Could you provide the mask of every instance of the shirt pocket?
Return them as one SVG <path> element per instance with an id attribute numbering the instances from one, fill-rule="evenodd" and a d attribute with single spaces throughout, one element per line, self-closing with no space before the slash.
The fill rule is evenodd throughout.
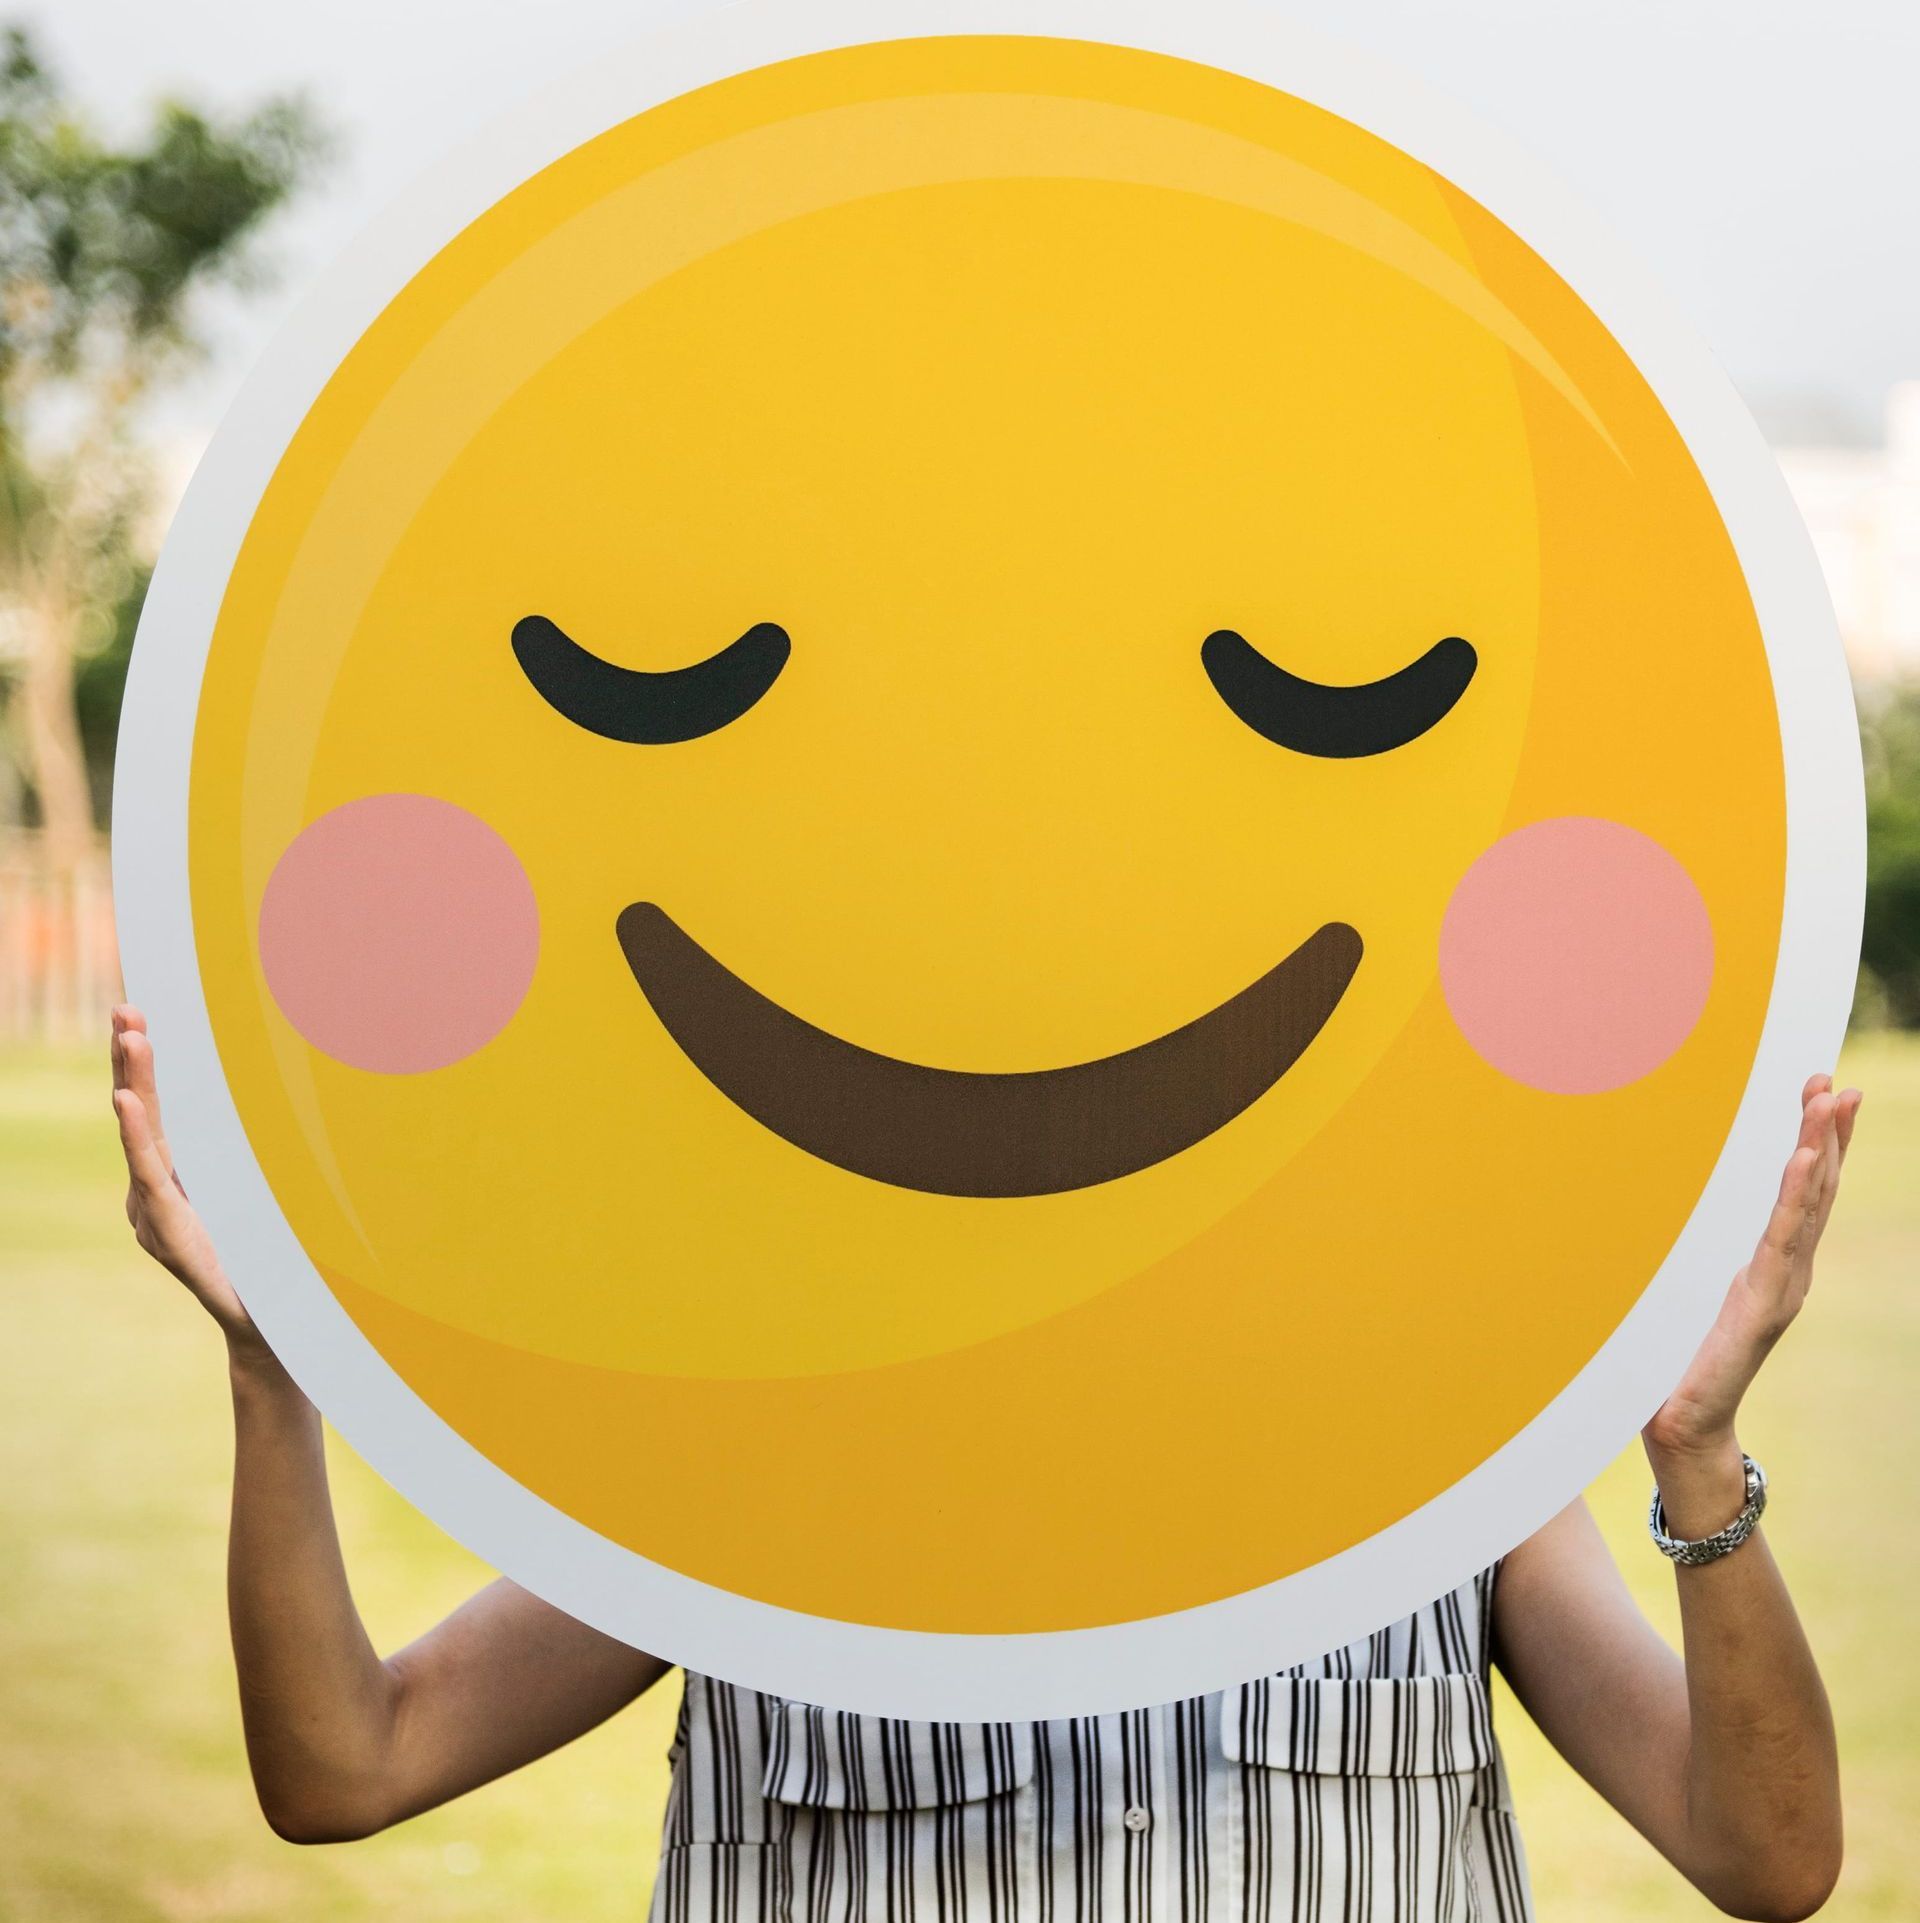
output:
<path id="1" fill-rule="evenodd" d="M 1035 1880 L 1035 1740 L 1030 1723 L 947 1724 L 869 1717 L 786 1702 L 776 1712 L 770 1728 L 762 1787 L 779 1880 L 786 1889 L 805 1891 L 810 1914 L 841 1916 L 942 1916 L 977 1897 L 979 1914 L 1014 1919 L 1029 1915 Z"/>
<path id="2" fill-rule="evenodd" d="M 1479 1675 L 1448 1673 L 1405 1678 L 1353 1679 L 1275 1676 L 1226 1692 L 1223 1708 L 1223 1745 L 1228 1760 L 1317 1775 L 1410 1778 L 1473 1772 L 1489 1765 L 1494 1753 L 1489 1691 Z"/>
<path id="3" fill-rule="evenodd" d="M 1488 1687 L 1476 1674 L 1441 1674 L 1388 1680 L 1273 1676 L 1226 1692 L 1222 1704 L 1222 1747 L 1230 1770 L 1228 1841 L 1233 1887 L 1247 1890 L 1249 1923 L 1268 1917 L 1339 1917 L 1360 1923 L 1469 1923 L 1480 1915 L 1477 1780 L 1495 1758 Z"/>
<path id="4" fill-rule="evenodd" d="M 762 1791 L 769 1800 L 795 1806 L 871 1813 L 919 1811 L 978 1802 L 1028 1788 L 1034 1777 L 1033 1726 L 1025 1723 L 978 1724 L 917 1722 L 832 1711 L 790 1701 L 776 1708 L 768 1738 Z"/>

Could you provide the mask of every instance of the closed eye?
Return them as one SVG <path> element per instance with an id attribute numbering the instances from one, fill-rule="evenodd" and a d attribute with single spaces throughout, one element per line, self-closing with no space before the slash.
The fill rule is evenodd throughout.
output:
<path id="1" fill-rule="evenodd" d="M 547 617 L 532 614 L 516 623 L 511 638 L 514 653 L 530 684 L 552 708 L 577 726 L 615 742 L 655 744 L 683 742 L 709 734 L 743 716 L 768 691 L 786 663 L 792 647 L 786 631 L 774 623 L 758 623 L 708 659 L 673 671 L 651 672 L 622 668 L 582 648 Z"/>
<path id="2" fill-rule="evenodd" d="M 1459 636 L 1442 639 L 1409 665 L 1382 679 L 1358 685 L 1332 685 L 1297 677 L 1270 661 L 1233 630 L 1219 630 L 1207 637 L 1200 650 L 1204 669 L 1226 705 L 1250 728 L 1284 748 L 1324 758 L 1358 758 L 1384 753 L 1413 741 L 1441 722 L 1463 695 L 1477 668 L 1476 650 Z"/>

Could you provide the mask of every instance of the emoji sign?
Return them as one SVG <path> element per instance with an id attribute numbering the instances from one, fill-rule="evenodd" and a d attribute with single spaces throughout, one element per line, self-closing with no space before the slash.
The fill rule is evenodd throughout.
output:
<path id="1" fill-rule="evenodd" d="M 131 992 L 150 1003 L 183 1169 L 266 1333 L 346 1434 L 399 1488 L 505 1571 L 622 1638 L 737 1681 L 858 1710 L 979 1718 L 1113 1708 L 1227 1684 L 1375 1628 L 1504 1553 L 1625 1443 L 1673 1381 L 1763 1215 L 1806 1074 L 1829 1062 L 1848 999 L 1861 867 L 1851 707 L 1809 554 L 1756 437 L 1710 366 L 1606 245 L 1458 118 L 1250 14 L 1153 8 L 1121 43 L 1067 1 L 1019 10 L 752 7 L 677 30 L 538 107 L 405 203 L 315 296 L 209 456 L 164 562 L 139 644 L 117 825 Z"/>

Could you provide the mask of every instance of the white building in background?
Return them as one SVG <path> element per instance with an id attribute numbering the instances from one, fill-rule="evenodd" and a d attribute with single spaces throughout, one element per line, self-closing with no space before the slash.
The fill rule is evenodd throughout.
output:
<path id="1" fill-rule="evenodd" d="M 1889 391 L 1883 446 L 1781 446 L 1777 451 L 1791 491 L 1809 527 L 1831 592 L 1853 674 L 1860 683 L 1920 675 L 1920 381 L 1907 381 Z"/>

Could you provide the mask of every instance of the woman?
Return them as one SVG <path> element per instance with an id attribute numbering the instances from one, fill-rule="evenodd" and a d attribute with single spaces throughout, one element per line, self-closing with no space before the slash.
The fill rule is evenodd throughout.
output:
<path id="1" fill-rule="evenodd" d="M 1491 1570 L 1400 1624 L 1281 1676 L 1163 1709 L 1029 1726 L 906 1724 L 824 1711 L 689 1676 L 654 1912 L 665 1919 L 932 1917 L 1182 1919 L 1527 1917 L 1525 1867 L 1486 1710 L 1492 1662 L 1566 1759 L 1709 1899 L 1738 1917 L 1798 1919 L 1820 1908 L 1839 1873 L 1841 1826 L 1835 1741 L 1823 1687 L 1779 1571 L 1754 1523 L 1765 1490 L 1735 1440 L 1738 1407 L 1759 1366 L 1804 1302 L 1862 1097 L 1817 1075 L 1803 1089 L 1800 1134 L 1763 1235 L 1680 1385 L 1642 1431 L 1678 1587 L 1686 1656 L 1676 1657 L 1634 1606 L 1583 1502 L 1576 1501 Z M 544 1755 L 626 1706 L 669 1665 L 587 1628 L 502 1579 L 392 1658 L 376 1654 L 355 1611 L 332 1519 L 318 1415 L 260 1339 L 170 1163 L 143 1017 L 123 1007 L 113 1013 L 114 1104 L 129 1172 L 127 1212 L 138 1239 L 211 1313 L 227 1338 L 236 1430 L 228 1601 L 248 1752 L 263 1813 L 289 1841 L 342 1841 L 376 1832 Z"/>

